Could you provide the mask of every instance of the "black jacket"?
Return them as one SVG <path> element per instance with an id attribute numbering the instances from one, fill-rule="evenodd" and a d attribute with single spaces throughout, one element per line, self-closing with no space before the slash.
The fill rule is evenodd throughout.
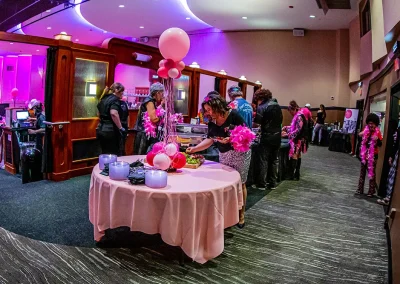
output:
<path id="1" fill-rule="evenodd" d="M 258 106 L 256 115 L 255 120 L 256 123 L 260 124 L 261 131 L 260 144 L 263 145 L 277 146 L 281 144 L 281 127 L 283 119 L 281 108 L 278 103 L 271 100 L 265 101 Z"/>

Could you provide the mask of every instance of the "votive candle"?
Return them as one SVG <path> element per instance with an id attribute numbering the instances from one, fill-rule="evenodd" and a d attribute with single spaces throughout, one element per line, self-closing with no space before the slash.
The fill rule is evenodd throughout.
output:
<path id="1" fill-rule="evenodd" d="M 167 179 L 168 175 L 167 172 L 159 170 L 150 170 L 145 172 L 145 185 L 151 188 L 163 188 L 167 186 Z"/>
<path id="2" fill-rule="evenodd" d="M 127 179 L 128 175 L 129 175 L 130 165 L 128 162 L 118 161 L 109 164 L 109 175 L 110 179 L 115 180 L 123 180 Z"/>
<path id="3" fill-rule="evenodd" d="M 101 171 L 102 169 L 103 171 L 105 164 L 107 164 L 118 161 L 117 160 L 117 156 L 112 154 L 103 154 L 99 156 L 99 167 Z"/>

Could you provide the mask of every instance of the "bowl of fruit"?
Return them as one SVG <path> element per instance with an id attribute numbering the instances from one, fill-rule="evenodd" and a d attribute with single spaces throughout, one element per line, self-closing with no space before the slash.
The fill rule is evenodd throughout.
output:
<path id="1" fill-rule="evenodd" d="M 185 168 L 192 168 L 196 169 L 197 168 L 202 164 L 203 164 L 205 160 L 204 156 L 197 154 L 191 154 L 183 153 L 186 157 L 186 163 Z"/>

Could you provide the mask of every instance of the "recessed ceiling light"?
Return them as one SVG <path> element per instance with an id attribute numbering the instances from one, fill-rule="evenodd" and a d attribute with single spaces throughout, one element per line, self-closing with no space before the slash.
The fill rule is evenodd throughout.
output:
<path id="1" fill-rule="evenodd" d="M 48 30 L 51 30 L 51 27 L 47 27 Z"/>
<path id="2" fill-rule="evenodd" d="M 52 11 L 50 10 L 46 10 L 47 13 L 50 13 Z"/>
<path id="3" fill-rule="evenodd" d="M 15 44 L 11 42 L 10 44 L 12 45 Z"/>
<path id="4" fill-rule="evenodd" d="M 186 17 L 186 20 L 190 20 L 191 18 L 190 17 Z"/>
<path id="5" fill-rule="evenodd" d="M 41 50 L 36 50 L 38 52 Z"/>
<path id="6" fill-rule="evenodd" d="M 315 18 L 315 15 L 310 15 L 310 18 Z"/>
<path id="7" fill-rule="evenodd" d="M 241 18 L 246 20 L 247 18 L 248 17 L 244 16 Z"/>
<path id="8" fill-rule="evenodd" d="M 80 41 L 78 40 L 80 39 L 75 39 L 76 42 Z"/>
<path id="9" fill-rule="evenodd" d="M 107 31 L 103 31 L 103 33 L 107 33 Z"/>
<path id="10" fill-rule="evenodd" d="M 62 32 L 59 34 L 63 35 L 67 35 L 67 33 L 66 32 Z"/>
<path id="11" fill-rule="evenodd" d="M 119 5 L 119 8 L 124 8 L 126 6 L 123 5 Z"/>
<path id="12" fill-rule="evenodd" d="M 144 29 L 144 26 L 141 26 L 138 28 L 143 29 Z"/>

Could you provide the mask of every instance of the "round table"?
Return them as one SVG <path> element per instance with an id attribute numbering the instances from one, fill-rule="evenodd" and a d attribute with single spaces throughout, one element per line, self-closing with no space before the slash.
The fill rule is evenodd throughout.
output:
<path id="1" fill-rule="evenodd" d="M 232 226 L 238 223 L 238 211 L 243 205 L 242 185 L 239 173 L 231 168 L 216 162 L 207 161 L 197 169 L 182 168 L 175 173 L 168 173 L 168 187 L 161 189 L 153 189 L 143 185 L 132 185 L 125 181 L 114 181 L 107 176 L 101 175 L 98 164 L 94 167 L 91 178 L 89 197 L 89 218 L 94 227 L 94 237 L 97 242 L 103 237 L 106 229 L 127 226 L 133 231 L 138 231 L 148 234 L 160 234 L 164 242 L 173 246 L 180 246 L 187 256 L 200 263 L 204 263 L 222 253 L 224 248 L 224 229 Z M 146 156 L 126 156 L 117 158 L 120 161 L 133 162 Z"/>

